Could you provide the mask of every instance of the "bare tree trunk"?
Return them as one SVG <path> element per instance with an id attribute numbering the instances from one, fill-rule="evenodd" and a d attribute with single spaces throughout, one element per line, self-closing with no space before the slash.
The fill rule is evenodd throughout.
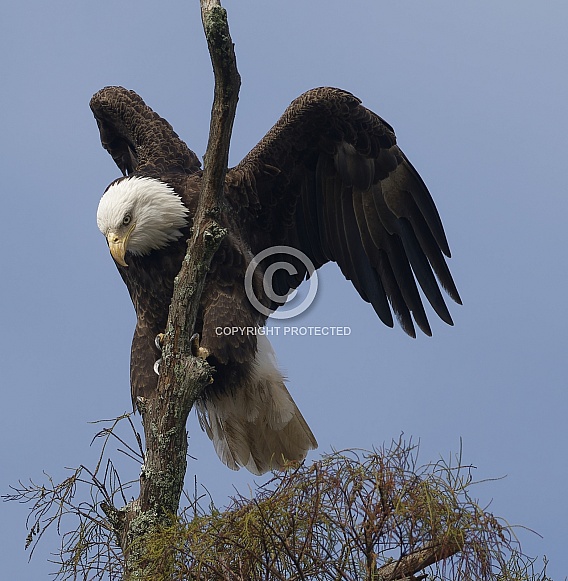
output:
<path id="1" fill-rule="evenodd" d="M 146 453 L 140 476 L 140 497 L 120 510 L 108 506 L 104 508 L 114 526 L 126 559 L 124 578 L 128 580 L 166 578 L 173 564 L 173 554 L 158 554 L 154 551 L 149 551 L 147 542 L 155 531 L 171 523 L 178 510 L 187 466 L 187 444 L 186 421 L 194 403 L 204 389 L 212 380 L 210 368 L 206 361 L 192 355 L 192 337 L 205 279 L 212 259 L 226 233 L 217 221 L 223 202 L 223 186 L 228 164 L 228 151 L 240 85 L 240 81 L 225 11 L 218 0 L 201 0 L 201 16 L 215 74 L 215 89 L 208 146 L 204 159 L 203 187 L 193 225 L 193 235 L 175 285 L 163 347 L 159 381 L 156 393 L 139 403 L 144 428 Z"/>

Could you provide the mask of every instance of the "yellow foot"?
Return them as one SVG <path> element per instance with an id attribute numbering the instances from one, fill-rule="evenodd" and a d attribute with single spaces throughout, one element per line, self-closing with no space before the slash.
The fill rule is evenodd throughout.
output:
<path id="1" fill-rule="evenodd" d="M 193 356 L 198 357 L 205 359 L 209 356 L 209 351 L 205 348 L 200 346 L 200 338 L 198 333 L 195 333 L 191 338 L 191 351 Z"/>
<path id="2" fill-rule="evenodd" d="M 155 338 L 155 344 L 156 348 L 162 351 L 163 341 L 165 336 L 164 333 L 159 333 Z"/>

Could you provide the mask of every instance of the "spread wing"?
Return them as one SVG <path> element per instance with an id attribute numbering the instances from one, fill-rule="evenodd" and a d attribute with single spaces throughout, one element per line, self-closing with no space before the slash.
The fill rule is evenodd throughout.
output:
<path id="1" fill-rule="evenodd" d="M 229 194 L 239 209 L 248 229 L 252 251 L 256 253 L 271 246 L 288 245 L 299 249 L 309 257 L 317 268 L 330 260 L 337 262 L 346 278 L 351 280 L 361 297 L 371 303 L 383 323 L 393 327 L 392 310 L 408 335 L 415 336 L 413 319 L 426 335 L 431 333 L 416 281 L 440 318 L 449 324 L 453 324 L 438 284 L 457 302 L 461 301 L 444 257 L 451 255 L 439 215 L 425 184 L 398 146 L 393 129 L 381 118 L 361 105 L 360 101 L 348 92 L 331 88 L 320 88 L 309 91 L 293 101 L 279 121 L 241 163 L 228 173 Z M 306 275 L 306 268 L 298 264 L 298 275 L 292 276 L 280 269 L 274 279 L 280 295 L 299 285 Z"/>
<path id="2" fill-rule="evenodd" d="M 119 87 L 110 86 L 102 89 L 91 98 L 90 105 L 98 125 L 102 144 L 113 158 L 123 175 L 131 174 L 135 171 L 156 174 L 171 172 L 194 173 L 200 169 L 199 159 L 176 134 L 170 124 L 149 108 L 135 92 Z"/>

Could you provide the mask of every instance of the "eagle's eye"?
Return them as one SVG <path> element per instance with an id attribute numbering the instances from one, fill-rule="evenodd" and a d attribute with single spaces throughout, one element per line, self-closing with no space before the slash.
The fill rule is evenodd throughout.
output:
<path id="1" fill-rule="evenodd" d="M 130 214 L 126 214 L 123 219 L 122 223 L 126 226 L 126 225 L 130 224 L 131 220 L 131 216 Z"/>

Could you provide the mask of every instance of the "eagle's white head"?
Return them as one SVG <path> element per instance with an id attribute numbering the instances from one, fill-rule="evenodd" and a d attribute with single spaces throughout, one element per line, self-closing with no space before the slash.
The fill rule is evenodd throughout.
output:
<path id="1" fill-rule="evenodd" d="M 125 255 L 127 251 L 137 255 L 144 255 L 154 250 L 158 250 L 182 236 L 181 229 L 187 226 L 188 211 L 178 194 L 168 185 L 157 179 L 146 177 L 128 177 L 110 185 L 105 192 L 100 201 L 97 212 L 97 226 L 107 239 L 112 256 L 119 265 L 126 266 Z"/>

